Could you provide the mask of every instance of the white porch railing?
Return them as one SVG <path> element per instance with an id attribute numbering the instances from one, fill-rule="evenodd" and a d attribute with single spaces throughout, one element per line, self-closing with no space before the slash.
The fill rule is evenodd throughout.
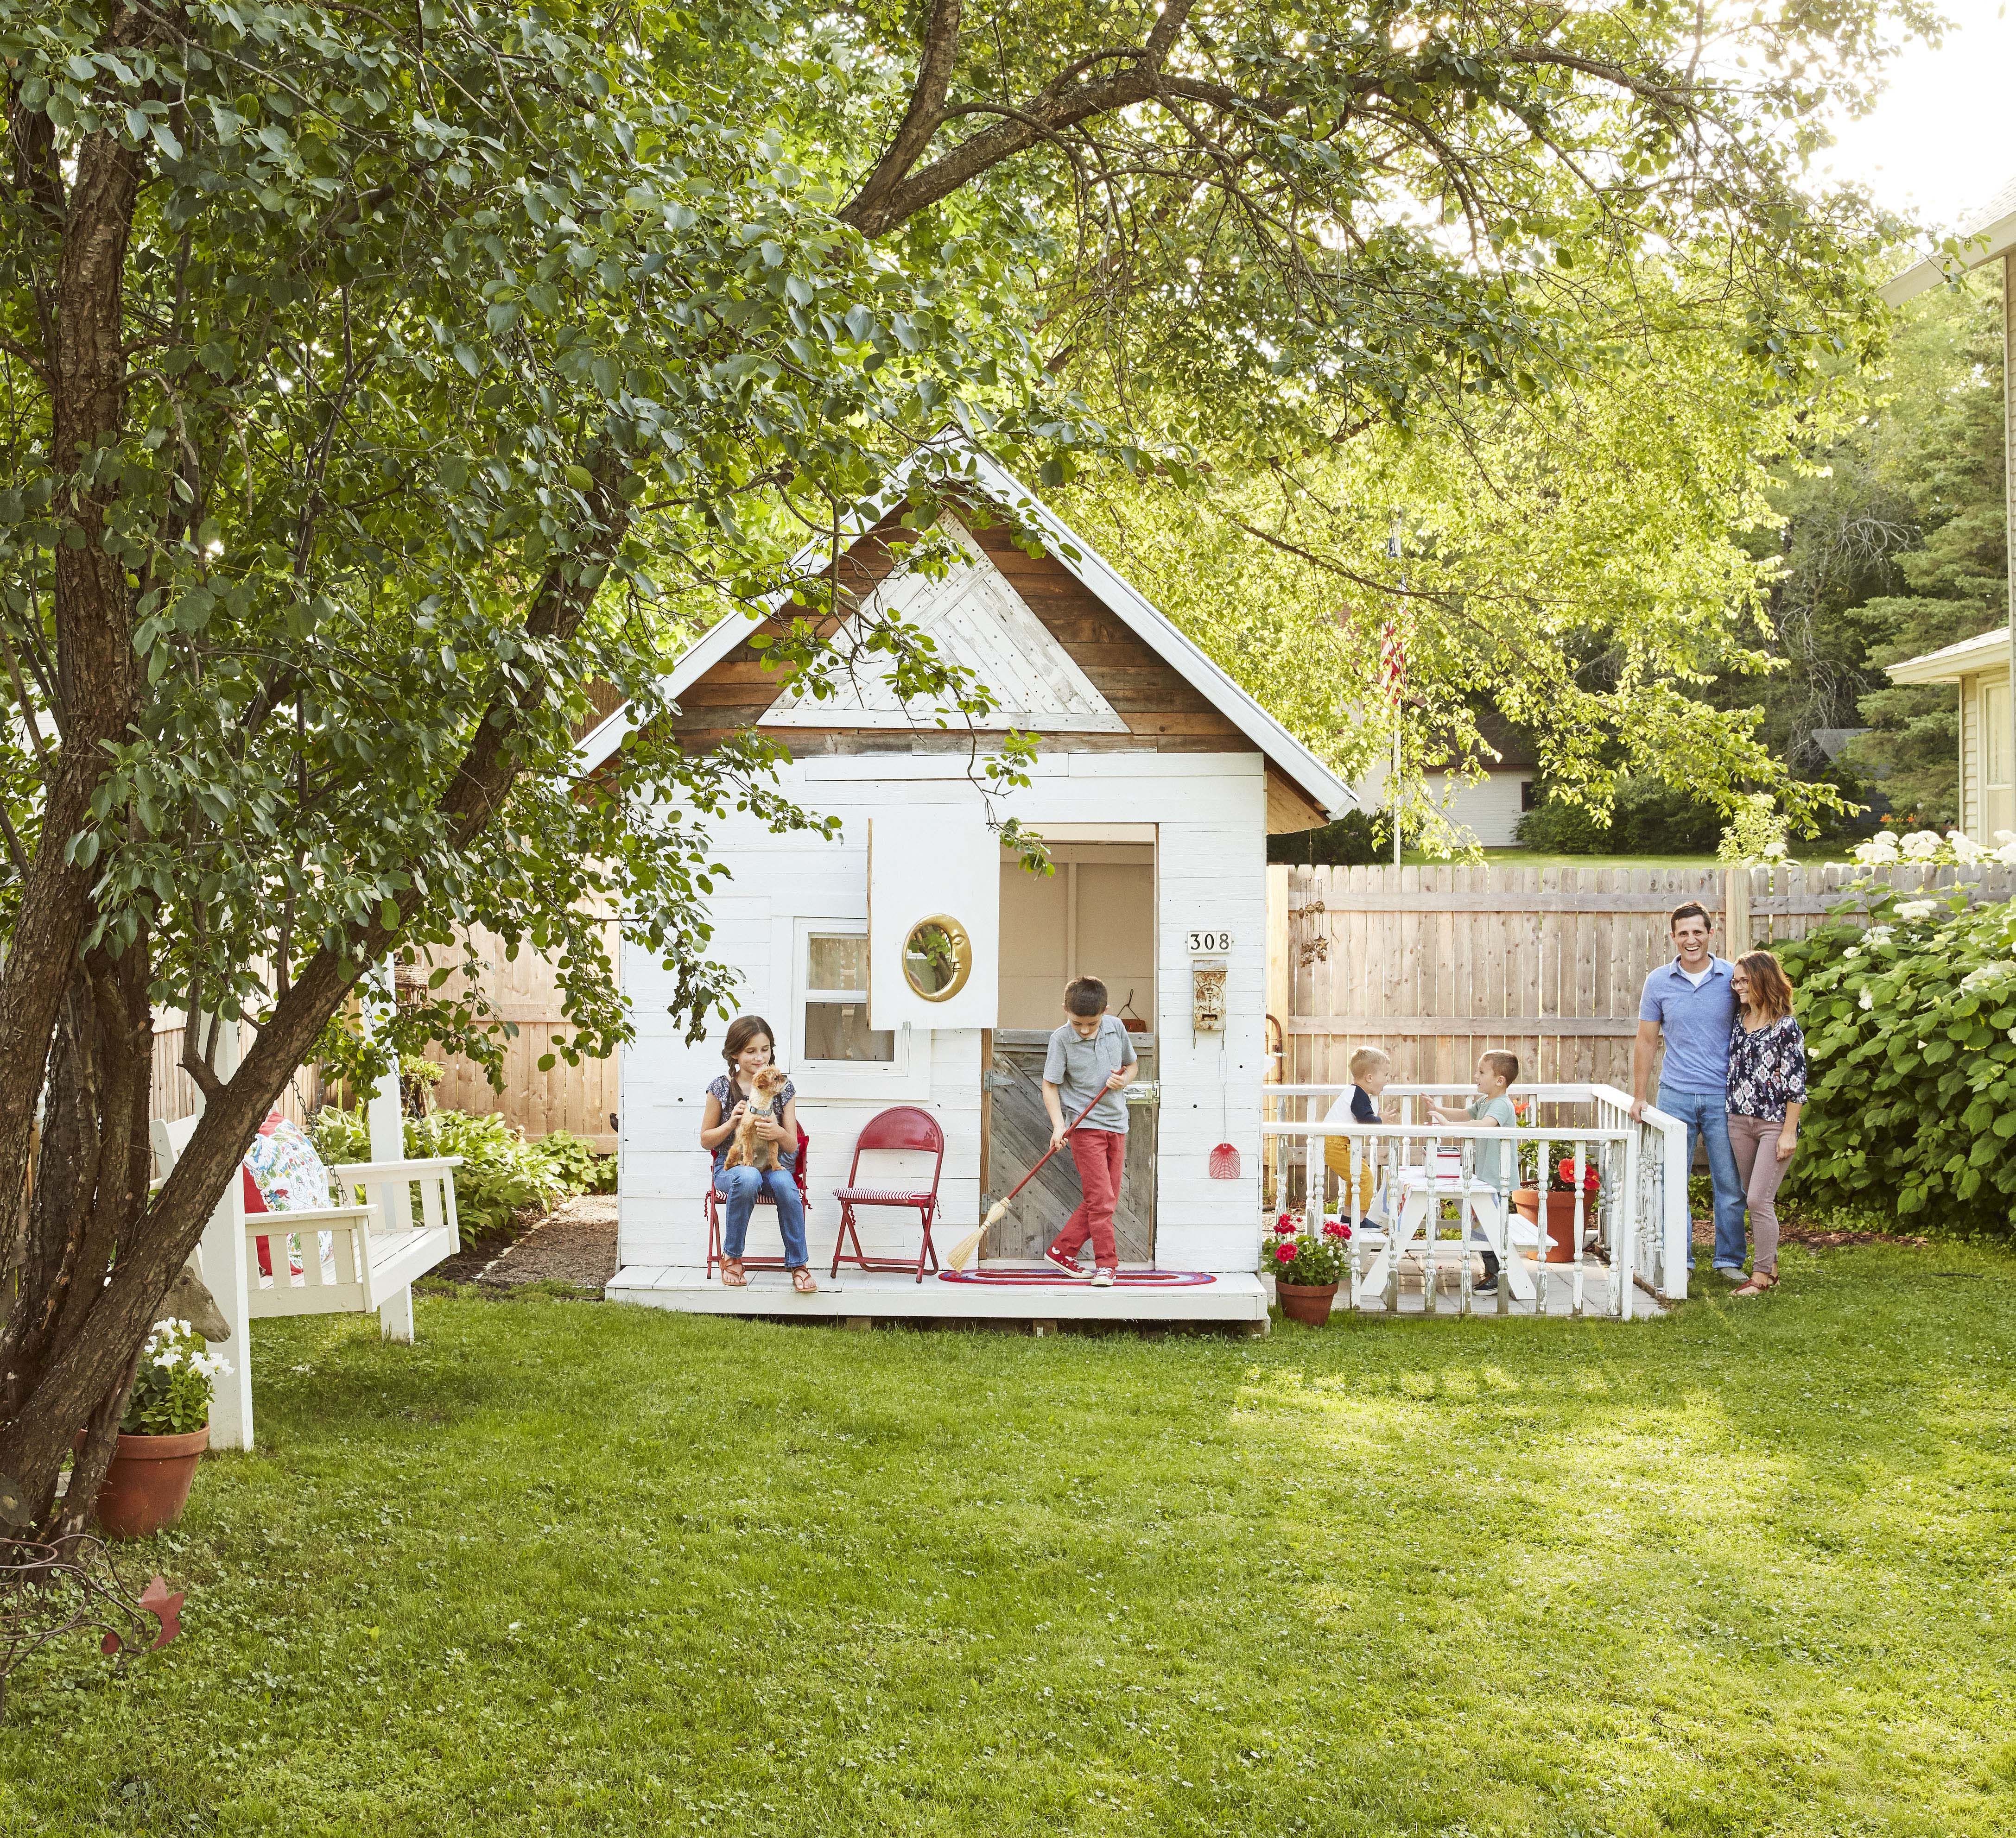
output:
<path id="1" fill-rule="evenodd" d="M 1476 1146 L 1487 1139 L 1512 1146 L 1517 1174 L 1507 1185 L 1549 1190 L 1546 1172 L 1563 1160 L 1571 1164 L 1574 1220 L 1568 1258 L 1550 1264 L 1546 1203 L 1541 1203 L 1534 1310 L 1552 1313 L 1550 1298 L 1564 1291 L 1568 1313 L 1585 1313 L 1586 1278 L 1596 1268 L 1607 1274 L 1604 1312 L 1629 1319 L 1638 1286 L 1664 1300 L 1685 1297 L 1692 1253 L 1684 1124 L 1649 1106 L 1634 1122 L 1629 1095 L 1608 1085 L 1559 1084 L 1514 1086 L 1524 1127 L 1505 1129 L 1437 1122 L 1423 1114 L 1431 1098 L 1453 1110 L 1475 1095 L 1471 1085 L 1388 1085 L 1381 1099 L 1382 1110 L 1398 1101 L 1399 1123 L 1363 1125 L 1349 1117 L 1349 1086 L 1265 1085 L 1262 1133 L 1269 1155 L 1269 1210 L 1330 1210 L 1352 1228 L 1352 1302 L 1362 1301 L 1366 1251 L 1383 1249 L 1403 1195 L 1412 1187 L 1448 1200 L 1475 1187 Z M 1465 1225 L 1460 1225 L 1454 1253 L 1461 1270 L 1460 1307 L 1468 1306 L 1471 1288 Z M 1441 1228 L 1431 1225 L 1424 1251 L 1433 1285 Z M 1377 1190 L 1383 1214 L 1367 1228 L 1363 1209 Z M 1343 1170 L 1334 1169 L 1325 1150 L 1334 1142 L 1344 1144 Z M 1507 1264 L 1521 1254 L 1508 1224 L 1503 1254 Z M 1593 1171 L 1599 1179 L 1595 1194 L 1586 1193 L 1583 1178 Z"/>

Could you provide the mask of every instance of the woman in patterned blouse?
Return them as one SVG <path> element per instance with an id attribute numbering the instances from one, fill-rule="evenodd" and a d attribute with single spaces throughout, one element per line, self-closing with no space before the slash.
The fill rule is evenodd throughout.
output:
<path id="1" fill-rule="evenodd" d="M 1745 1192 L 1754 1250 L 1751 1276 L 1733 1293 L 1737 1297 L 1755 1297 L 1776 1286 L 1778 1233 L 1775 1196 L 1796 1147 L 1798 1124 L 1806 1095 L 1805 1057 L 1802 1033 L 1792 1013 L 1793 989 L 1775 954 L 1759 950 L 1741 957 L 1733 969 L 1730 985 L 1739 1004 L 1730 1041 L 1727 1103 L 1729 1138 Z"/>

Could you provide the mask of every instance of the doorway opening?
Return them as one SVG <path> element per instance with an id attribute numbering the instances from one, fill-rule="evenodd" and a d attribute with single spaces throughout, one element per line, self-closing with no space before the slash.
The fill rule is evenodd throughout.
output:
<path id="1" fill-rule="evenodd" d="M 1129 1101 L 1129 1144 L 1115 1232 L 1122 1264 L 1154 1264 L 1157 1119 L 1155 844 L 1153 825 L 1128 825 L 1085 840 L 1046 825 L 1055 873 L 1031 876 L 1010 852 L 1003 851 L 1000 900 L 1001 948 L 999 1025 L 983 1038 L 981 1207 L 1010 1191 L 1049 1148 L 1049 1127 L 1040 1087 L 1049 1034 L 1062 1023 L 1064 988 L 1077 977 L 1096 977 L 1107 986 L 1111 1009 L 1129 1030 L 1141 1066 Z M 1051 1160 L 987 1242 L 988 1261 L 1034 1262 L 1081 1198 L 1078 1179 L 1067 1150 Z"/>

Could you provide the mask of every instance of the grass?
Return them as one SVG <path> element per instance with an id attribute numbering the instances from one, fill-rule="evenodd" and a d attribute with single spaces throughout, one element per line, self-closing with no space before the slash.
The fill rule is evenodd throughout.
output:
<path id="1" fill-rule="evenodd" d="M 0 1833 L 37 1833 L 1270 1834 L 2007 1833 L 2016 1804 L 2011 1700 L 2014 1258 L 1976 1249 L 1787 1253 L 1784 1288 L 1761 1305 L 1712 1297 L 1653 1325 L 1485 1321 L 1279 1329 L 1269 1341 L 841 1331 L 683 1317 L 559 1300 L 423 1300 L 416 1348 L 386 1347 L 354 1318 L 260 1325 L 257 1453 L 210 1461 L 182 1527 L 134 1555 L 190 1585 L 184 1639 L 120 1682 L 86 1646 L 34 1667 L 0 1735 Z"/>

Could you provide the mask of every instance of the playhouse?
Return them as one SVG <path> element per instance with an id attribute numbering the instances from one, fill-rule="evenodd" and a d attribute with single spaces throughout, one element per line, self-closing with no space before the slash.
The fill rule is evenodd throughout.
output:
<path id="1" fill-rule="evenodd" d="M 970 776 L 971 739 L 865 673 L 836 700 L 800 700 L 749 646 L 756 625 L 733 615 L 696 642 L 671 674 L 679 739 L 697 750 L 751 724 L 789 746 L 783 788 L 805 807 L 841 819 L 840 839 L 775 835 L 743 818 L 717 832 L 718 856 L 733 872 L 711 901 L 715 955 L 742 975 L 740 1008 L 769 1020 L 808 1141 L 807 1207 L 817 1296 L 794 1295 L 781 1271 L 752 1270 L 749 1288 L 725 1289 L 710 1266 L 709 1159 L 698 1140 L 706 1083 L 721 1070 L 720 1033 L 689 1046 L 667 1017 L 668 978 L 646 953 L 627 949 L 621 970 L 639 1032 L 621 1067 L 620 1268 L 610 1297 L 691 1311 L 769 1315 L 1265 1321 L 1258 1278 L 1261 1090 L 1265 1063 L 1265 836 L 1325 822 L 1349 805 L 1347 788 L 1075 534 L 1047 515 L 1010 475 L 981 458 L 976 488 L 1043 533 L 1043 552 L 1030 556 L 977 512 L 952 532 L 964 555 L 941 578 L 905 570 L 899 505 L 868 514 L 841 567 L 858 606 L 874 595 L 981 675 L 1002 704 L 998 723 L 1042 736 L 1031 785 L 989 805 Z M 899 1106 L 925 1113 L 942 1144 L 864 1154 L 857 1182 L 936 1196 L 931 1234 L 939 1257 L 1029 1171 L 1047 1146 L 1039 1074 L 1067 980 L 1100 977 L 1139 1052 L 1118 1230 L 1122 1282 L 1098 1291 L 1028 1268 L 1078 1194 L 1068 1156 L 1050 1162 L 964 1273 L 922 1266 L 919 1209 L 861 1205 L 837 1275 L 830 1272 L 856 1144 L 870 1120 Z M 1046 838 L 1054 872 L 1035 876 L 1003 847 L 989 818 L 1015 817 Z M 584 741 L 588 770 L 610 757 L 632 729 L 620 708 Z M 773 1210 L 759 1207 L 748 1241 L 751 1258 L 779 1250 Z"/>

